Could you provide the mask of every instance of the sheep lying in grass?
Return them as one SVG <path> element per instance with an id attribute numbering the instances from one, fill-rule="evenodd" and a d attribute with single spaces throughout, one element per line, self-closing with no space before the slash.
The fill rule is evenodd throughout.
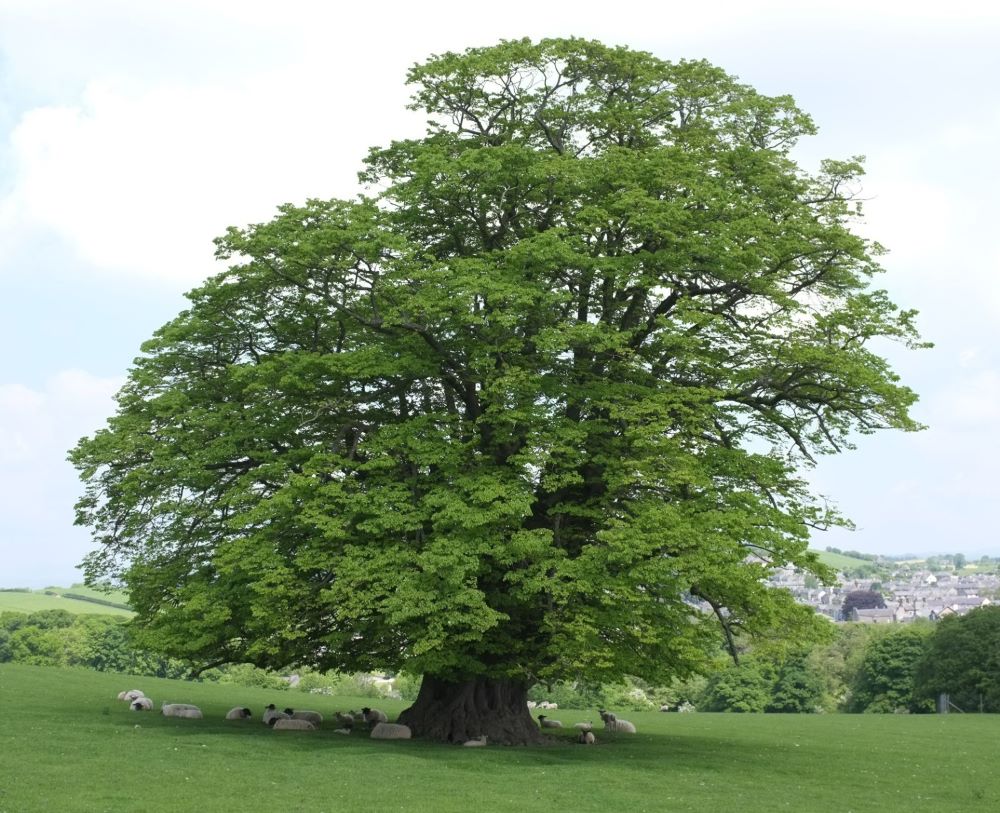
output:
<path id="1" fill-rule="evenodd" d="M 130 702 L 135 700 L 144 696 L 143 690 L 133 689 L 120 692 L 117 696 L 118 700 L 126 701 Z"/>
<path id="2" fill-rule="evenodd" d="M 162 703 L 161 712 L 164 716 L 183 717 L 194 719 L 202 718 L 200 709 L 196 706 L 188 704 L 174 703 Z"/>
<path id="3" fill-rule="evenodd" d="M 579 722 L 574 724 L 574 728 L 584 732 L 592 731 L 593 727 L 593 721 L 587 721 L 585 722 Z"/>
<path id="4" fill-rule="evenodd" d="M 487 745 L 487 735 L 482 735 L 477 738 L 471 739 L 463 743 L 463 747 L 482 747 Z"/>
<path id="5" fill-rule="evenodd" d="M 410 728 L 402 724 L 396 724 L 385 722 L 377 722 L 373 728 L 370 737 L 377 739 L 410 739 L 412 735 Z"/>
<path id="6" fill-rule="evenodd" d="M 262 722 L 267 725 L 273 725 L 276 720 L 283 719 L 290 719 L 291 715 L 282 711 L 278 711 L 273 703 L 267 706 L 262 716 Z"/>
<path id="7" fill-rule="evenodd" d="M 352 712 L 336 712 L 335 715 L 336 722 L 343 728 L 352 729 L 356 721 L 356 720 Z"/>
<path id="8" fill-rule="evenodd" d="M 130 709 L 134 711 L 151 711 L 153 708 L 153 702 L 149 697 L 142 696 L 131 701 L 130 705 Z"/>
<path id="9" fill-rule="evenodd" d="M 541 728 L 563 728 L 561 721 L 549 719 L 545 714 L 538 715 L 538 720 Z"/>
<path id="10" fill-rule="evenodd" d="M 595 736 L 591 731 L 587 730 L 582 730 L 577 738 L 577 742 L 581 744 L 590 745 L 595 744 Z"/>
<path id="11" fill-rule="evenodd" d="M 252 715 L 249 708 L 241 707 L 234 707 L 226 714 L 225 719 L 229 720 L 250 719 Z"/>
<path id="12" fill-rule="evenodd" d="M 352 728 L 340 728 L 334 729 L 333 733 L 344 735 L 350 735 L 352 732 Z"/>
<path id="13" fill-rule="evenodd" d="M 322 723 L 324 718 L 321 713 L 309 710 L 300 710 L 296 711 L 289 708 L 284 709 L 284 713 L 289 714 L 292 719 L 306 720 L 312 723 L 318 727 Z"/>
<path id="14" fill-rule="evenodd" d="M 601 709 L 600 715 L 605 725 L 605 730 L 612 732 L 636 734 L 636 728 L 634 724 L 626 720 L 618 720 L 614 714 Z"/>
<path id="15" fill-rule="evenodd" d="M 387 715 L 383 712 L 376 709 L 372 709 L 368 707 L 364 707 L 362 710 L 364 720 L 370 727 L 374 727 L 379 723 L 384 723 L 388 721 Z"/>
<path id="16" fill-rule="evenodd" d="M 312 722 L 303 719 L 281 718 L 274 721 L 272 727 L 275 730 L 316 730 L 316 726 Z"/>

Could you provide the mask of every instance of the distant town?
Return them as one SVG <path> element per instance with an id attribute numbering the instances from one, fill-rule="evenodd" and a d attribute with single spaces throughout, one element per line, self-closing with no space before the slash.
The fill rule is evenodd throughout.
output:
<path id="1" fill-rule="evenodd" d="M 986 556 L 970 564 L 962 554 L 936 556 L 921 560 L 901 560 L 831 548 L 819 554 L 821 560 L 837 571 L 838 585 L 824 585 L 814 576 L 789 567 L 778 571 L 771 579 L 772 584 L 789 590 L 797 600 L 836 622 L 850 621 L 864 623 L 908 623 L 919 619 L 936 620 L 949 615 L 963 615 L 975 608 L 995 603 L 1000 597 L 1000 561 Z M 846 599 L 862 591 L 880 594 L 884 607 L 858 608 Z"/>

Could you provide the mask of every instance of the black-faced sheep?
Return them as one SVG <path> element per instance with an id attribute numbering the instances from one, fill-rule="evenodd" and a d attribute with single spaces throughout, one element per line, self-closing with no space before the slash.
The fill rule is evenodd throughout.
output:
<path id="1" fill-rule="evenodd" d="M 541 728 L 563 728 L 561 721 L 549 719 L 546 715 L 542 714 L 537 716 Z"/>
<path id="2" fill-rule="evenodd" d="M 595 744 L 595 737 L 593 733 L 588 730 L 584 730 L 586 731 L 581 731 L 578 737 L 577 742 L 581 744 L 590 745 Z"/>
<path id="3" fill-rule="evenodd" d="M 318 727 L 322 723 L 324 718 L 321 713 L 309 710 L 294 710 L 287 708 L 283 711 L 293 719 L 307 720 Z"/>
<path id="4" fill-rule="evenodd" d="M 234 707 L 226 714 L 225 719 L 229 720 L 250 719 L 252 715 L 249 708 L 241 707 Z"/>
<path id="5" fill-rule="evenodd" d="M 264 711 L 262 717 L 262 722 L 267 725 L 273 725 L 278 719 L 290 719 L 290 715 L 282 711 L 278 711 L 273 703 L 267 706 Z"/>
<path id="6" fill-rule="evenodd" d="M 151 711 L 153 708 L 153 702 L 149 697 L 142 696 L 131 701 L 130 705 L 130 709 L 134 711 Z"/>
<path id="7" fill-rule="evenodd" d="M 185 717 L 194 719 L 202 717 L 200 709 L 196 706 L 188 704 L 172 703 L 164 703 L 161 708 L 161 712 L 164 716 Z"/>
<path id="8" fill-rule="evenodd" d="M 380 710 L 364 707 L 362 710 L 365 722 L 371 727 L 373 727 L 379 723 L 387 722 L 388 719 L 386 714 Z"/>

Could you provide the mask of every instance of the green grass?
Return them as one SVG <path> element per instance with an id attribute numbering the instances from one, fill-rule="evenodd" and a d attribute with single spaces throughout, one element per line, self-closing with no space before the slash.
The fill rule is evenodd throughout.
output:
<path id="1" fill-rule="evenodd" d="M 273 732 L 258 721 L 266 702 L 318 709 L 325 714 L 370 703 L 363 698 L 342 698 L 115 675 L 90 671 L 0 664 L 0 694 L 5 712 L 0 737 L 0 813 L 28 813 L 57 810 L 63 813 L 223 812 L 418 811 L 488 813 L 510 811 L 703 811 L 707 813 L 773 811 L 907 811 L 936 813 L 1000 808 L 1000 780 L 993 767 L 1000 716 L 817 715 L 813 716 L 627 713 L 641 731 L 637 736 L 599 737 L 596 748 L 573 745 L 569 730 L 554 746 L 472 749 L 415 741 L 387 742 L 334 734 L 328 722 L 320 732 Z M 207 718 L 196 722 L 131 711 L 114 697 L 119 690 L 137 687 L 156 699 L 200 704 Z M 258 719 L 234 723 L 220 719 L 234 705 L 250 706 Z M 596 714 L 560 710 L 557 714 L 567 725 Z M 377 703 L 394 717 L 403 702 Z"/>
<path id="2" fill-rule="evenodd" d="M 858 558 L 830 552 L 831 551 L 815 551 L 820 561 L 825 564 L 841 571 L 849 571 L 863 566 L 876 567 L 875 563 L 868 560 Z"/>
<path id="3" fill-rule="evenodd" d="M 96 614 L 126 616 L 133 616 L 132 611 L 84 600 L 61 596 L 47 595 L 42 589 L 29 592 L 0 592 L 0 612 L 8 611 L 31 613 L 46 610 L 62 609 L 74 614 Z M 68 588 L 52 587 L 45 589 L 61 593 L 67 592 L 111 601 L 124 604 L 128 602 L 125 594 L 120 592 L 104 593 L 79 585 Z"/>

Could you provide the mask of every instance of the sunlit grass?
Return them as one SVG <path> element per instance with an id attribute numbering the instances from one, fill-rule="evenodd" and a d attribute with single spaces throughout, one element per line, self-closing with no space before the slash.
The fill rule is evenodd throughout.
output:
<path id="1" fill-rule="evenodd" d="M 416 741 L 387 742 L 334 734 L 332 721 L 317 732 L 273 732 L 258 721 L 267 702 L 331 713 L 374 703 L 369 700 L 111 675 L 92 671 L 0 664 L 0 691 L 5 715 L 0 731 L 0 813 L 43 811 L 269 811 L 518 811 L 777 811 L 968 811 L 1000 808 L 1000 780 L 991 767 L 1000 730 L 1000 717 L 967 715 L 929 716 L 818 716 L 622 713 L 640 727 L 638 736 L 599 737 L 596 748 L 573 745 L 571 729 L 548 747 L 470 749 Z M 191 702 L 202 707 L 206 719 L 195 721 L 131 712 L 114 695 L 135 686 L 158 701 Z M 235 704 L 252 708 L 255 720 L 228 723 L 221 718 Z M 567 724 L 596 717 L 594 710 L 552 712 Z M 400 701 L 377 702 L 393 718 L 406 704 Z"/>

